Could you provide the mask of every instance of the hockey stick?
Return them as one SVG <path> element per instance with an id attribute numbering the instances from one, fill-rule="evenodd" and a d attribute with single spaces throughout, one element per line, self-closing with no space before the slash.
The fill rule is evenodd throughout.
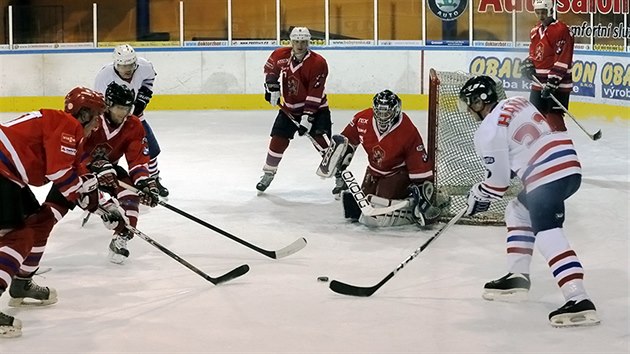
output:
<path id="1" fill-rule="evenodd" d="M 382 280 L 374 286 L 366 287 L 355 286 L 335 280 L 332 281 L 329 286 L 331 290 L 337 293 L 345 295 L 364 297 L 369 297 L 374 293 L 388 281 L 408 263 L 416 257 L 436 239 L 461 218 L 468 208 L 464 208 L 445 225 L 440 229 L 430 238 L 410 255 Z"/>
<path id="2" fill-rule="evenodd" d="M 602 136 L 601 130 L 599 130 L 593 134 L 589 133 L 567 109 L 552 93 L 550 96 L 555 103 L 566 113 L 583 132 L 588 135 L 590 139 L 594 141 L 599 140 Z M 533 76 L 532 80 L 540 86 L 544 86 L 537 77 Z"/>
<path id="3" fill-rule="evenodd" d="M 308 137 L 311 142 L 318 151 L 321 156 L 324 156 L 326 149 L 321 146 L 307 131 L 304 135 Z M 281 104 L 278 104 L 278 106 L 288 119 L 292 122 L 293 122 L 299 129 L 300 125 L 295 119 L 292 118 L 294 117 L 292 113 Z M 326 135 L 323 135 L 325 140 L 327 140 L 330 145 L 330 143 Z"/>
<path id="4" fill-rule="evenodd" d="M 367 216 L 374 216 L 387 214 L 400 209 L 409 205 L 409 201 L 405 200 L 398 203 L 382 208 L 377 208 L 373 207 L 357 182 L 352 172 L 348 170 L 344 170 L 341 175 L 349 190 L 360 209 L 363 214 Z"/>
<path id="5" fill-rule="evenodd" d="M 250 243 L 227 232 L 192 215 L 169 204 L 161 200 L 158 201 L 160 205 L 172 211 L 214 231 L 232 240 L 245 246 L 270 258 L 275 259 L 283 258 L 297 252 L 306 246 L 307 242 L 305 238 L 299 238 L 291 244 L 281 249 L 274 251 L 266 250 Z M 144 193 L 135 188 L 119 180 L 119 185 L 126 189 L 138 194 Z"/>
<path id="6" fill-rule="evenodd" d="M 248 265 L 244 264 L 218 277 L 212 277 L 205 273 L 162 245 L 134 227 L 127 225 L 126 228 L 130 231 L 167 255 L 176 261 L 213 284 L 217 285 L 231 280 L 246 274 L 250 269 Z M 107 210 L 99 206 L 97 213 L 108 213 Z"/>
<path id="7" fill-rule="evenodd" d="M 81 227 L 84 227 L 85 225 L 89 220 L 91 213 L 86 211 L 86 213 L 82 219 Z"/>

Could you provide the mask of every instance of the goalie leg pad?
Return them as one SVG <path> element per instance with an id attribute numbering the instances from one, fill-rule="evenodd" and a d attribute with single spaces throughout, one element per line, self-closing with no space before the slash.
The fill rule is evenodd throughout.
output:
<path id="1" fill-rule="evenodd" d="M 342 193 L 342 203 L 343 205 L 345 218 L 355 221 L 359 220 L 361 215 L 361 211 L 357 203 L 350 192 L 346 191 Z"/>
<path id="2" fill-rule="evenodd" d="M 336 173 L 340 163 L 344 161 L 348 150 L 349 144 L 348 139 L 342 135 L 333 135 L 331 140 L 330 147 L 326 151 L 317 170 L 317 175 L 324 178 L 328 178 L 332 176 Z"/>

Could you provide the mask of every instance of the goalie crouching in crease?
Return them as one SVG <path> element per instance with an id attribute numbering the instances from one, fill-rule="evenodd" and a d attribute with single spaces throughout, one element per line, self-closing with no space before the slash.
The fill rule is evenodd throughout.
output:
<path id="1" fill-rule="evenodd" d="M 402 101 L 396 94 L 389 90 L 385 90 L 376 94 L 373 99 L 373 106 L 355 114 L 353 118 L 340 135 L 334 135 L 330 147 L 326 152 L 316 174 L 322 177 L 340 176 L 346 183 L 346 189 L 341 192 L 345 218 L 370 226 L 394 226 L 411 224 L 428 225 L 436 221 L 440 214 L 441 208 L 437 206 L 432 180 L 433 176 L 432 164 L 425 150 L 422 138 L 418 130 L 407 115 L 401 111 Z M 350 171 L 346 171 L 358 144 L 362 145 L 368 156 L 368 164 L 364 178 L 360 188 Z"/>

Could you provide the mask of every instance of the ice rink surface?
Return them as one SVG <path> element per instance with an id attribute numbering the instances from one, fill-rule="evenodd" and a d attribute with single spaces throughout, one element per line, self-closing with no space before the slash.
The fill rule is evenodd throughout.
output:
<path id="1" fill-rule="evenodd" d="M 370 298 L 354 298 L 335 294 L 315 278 L 323 276 L 366 287 L 377 283 L 438 230 L 420 231 L 412 226 L 375 230 L 344 221 L 341 205 L 330 196 L 334 180 L 323 180 L 314 174 L 320 158 L 306 138 L 296 138 L 286 152 L 275 179 L 263 197 L 255 192 L 265 158 L 274 111 L 170 111 L 145 114 L 161 144 L 160 166 L 164 183 L 172 192 L 168 203 L 267 250 L 279 249 L 304 236 L 309 242 L 304 250 L 281 260 L 270 259 L 160 206 L 142 209 L 138 228 L 208 274 L 217 276 L 246 263 L 252 270 L 240 278 L 215 287 L 138 237 L 130 242 L 131 255 L 125 265 L 110 264 L 106 257 L 110 234 L 96 217 L 81 229 L 82 211 L 74 210 L 54 229 L 41 265 L 53 270 L 34 279 L 40 284 L 57 288 L 60 302 L 47 308 L 8 309 L 8 293 L 0 298 L 0 309 L 23 320 L 23 337 L 0 340 L 0 353 L 191 353 L 629 353 L 629 242 L 629 121 L 609 122 L 593 119 L 581 121 L 591 132 L 601 128 L 604 138 L 593 143 L 571 122 L 566 122 L 582 162 L 584 179 L 581 189 L 567 203 L 566 233 L 585 269 L 585 285 L 598 309 L 602 324 L 596 327 L 555 329 L 548 324 L 547 315 L 565 302 L 543 258 L 536 251 L 532 264 L 532 287 L 529 301 L 517 304 L 484 301 L 481 297 L 483 283 L 505 275 L 505 228 L 455 225 Z M 334 111 L 334 133 L 342 130 L 354 112 Z M 349 168 L 361 179 L 366 162 L 362 149 Z M 422 131 L 426 130 L 425 112 L 408 112 Z M 2 113 L 1 122 L 18 115 Z M 42 198 L 48 189 L 37 189 Z"/>

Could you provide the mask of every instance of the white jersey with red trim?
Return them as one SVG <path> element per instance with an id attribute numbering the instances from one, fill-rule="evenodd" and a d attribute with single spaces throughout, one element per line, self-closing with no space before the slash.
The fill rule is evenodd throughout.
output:
<path id="1" fill-rule="evenodd" d="M 573 174 L 581 174 L 581 167 L 571 139 L 566 132 L 552 132 L 543 115 L 524 97 L 513 97 L 502 101 L 486 116 L 475 134 L 474 141 L 476 151 L 482 159 L 487 172 L 486 177 L 481 186 L 486 192 L 498 198 L 502 197 L 509 185 L 512 175 L 516 174 L 522 181 L 527 192 L 531 191 L 540 186 Z"/>

